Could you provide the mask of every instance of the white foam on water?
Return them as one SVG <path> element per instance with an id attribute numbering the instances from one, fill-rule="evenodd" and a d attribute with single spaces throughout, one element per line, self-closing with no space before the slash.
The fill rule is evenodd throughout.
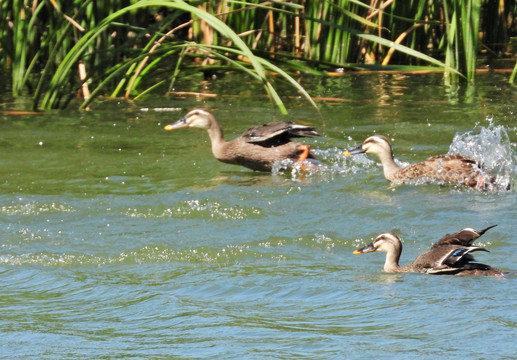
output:
<path id="1" fill-rule="evenodd" d="M 514 150 L 510 141 L 507 130 L 503 125 L 494 125 L 493 118 L 487 118 L 488 126 L 477 126 L 472 130 L 456 134 L 453 139 L 449 149 L 448 154 L 458 154 L 466 156 L 478 162 L 482 166 L 484 170 L 496 176 L 496 184 L 499 189 L 507 189 L 510 185 L 513 189 L 516 185 L 511 182 L 517 178 L 517 155 Z"/>

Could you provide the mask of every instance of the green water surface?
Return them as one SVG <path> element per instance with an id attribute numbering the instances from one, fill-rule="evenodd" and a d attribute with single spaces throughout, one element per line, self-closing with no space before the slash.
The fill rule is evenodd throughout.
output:
<path id="1" fill-rule="evenodd" d="M 477 242 L 491 251 L 475 256 L 481 261 L 506 270 L 517 270 L 517 200 L 516 191 L 483 192 L 434 184 L 392 187 L 383 177 L 379 162 L 371 156 L 343 157 L 342 150 L 359 145 L 368 135 L 383 134 L 392 139 L 396 158 L 403 163 L 416 162 L 464 144 L 458 139 L 480 145 L 474 151 L 516 188 L 517 92 L 502 75 L 481 75 L 476 85 L 445 86 L 440 75 L 373 74 L 301 80 L 314 97 L 334 98 L 319 102 L 319 113 L 302 100 L 285 96 L 291 120 L 317 127 L 322 136 L 306 141 L 329 168 L 319 172 L 285 172 L 266 174 L 218 162 L 212 157 L 207 134 L 199 128 L 165 132 L 162 127 L 184 115 L 189 108 L 206 107 L 217 116 L 230 139 L 249 127 L 284 118 L 262 96 L 262 89 L 246 86 L 231 76 L 203 85 L 206 91 L 221 94 L 217 99 L 155 97 L 133 105 L 113 100 L 96 103 L 91 112 L 59 111 L 35 115 L 12 116 L 4 113 L 0 119 L 0 276 L 0 359 L 91 359 L 142 358 L 215 359 L 236 358 L 265 359 L 511 359 L 517 354 L 517 292 L 513 273 L 505 280 L 498 279 L 382 273 L 384 254 L 376 253 L 356 256 L 351 253 L 383 231 L 396 231 L 405 243 L 401 263 L 406 264 L 444 234 L 470 227 L 477 229 L 498 223 Z M 20 105 L 6 97 L 0 110 L 15 109 Z M 183 108 L 179 111 L 153 111 L 157 108 Z"/>

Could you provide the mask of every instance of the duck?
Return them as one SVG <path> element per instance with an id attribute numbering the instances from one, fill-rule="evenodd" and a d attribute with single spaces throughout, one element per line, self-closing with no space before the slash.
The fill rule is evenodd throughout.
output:
<path id="1" fill-rule="evenodd" d="M 308 145 L 290 140 L 298 137 L 319 136 L 315 128 L 311 126 L 302 125 L 291 122 L 275 122 L 256 127 L 252 127 L 241 135 L 229 141 L 225 141 L 221 125 L 213 114 L 204 109 L 195 109 L 188 112 L 185 116 L 173 123 L 165 126 L 164 130 L 168 131 L 185 127 L 192 127 L 205 129 L 208 133 L 211 141 L 212 152 L 215 158 L 224 163 L 239 165 L 258 171 L 271 172 L 274 162 L 290 159 L 300 164 L 302 169 L 308 169 L 302 163 L 307 159 L 317 159 Z"/>
<path id="2" fill-rule="evenodd" d="M 485 264 L 475 262 L 472 253 L 480 251 L 489 252 L 484 247 L 472 246 L 472 242 L 481 236 L 488 230 L 497 225 L 493 225 L 484 229 L 477 231 L 470 228 L 467 228 L 455 233 L 445 235 L 433 244 L 429 250 L 417 256 L 410 265 L 400 266 L 399 261 L 402 250 L 402 243 L 398 235 L 393 232 L 386 232 L 379 235 L 369 244 L 353 252 L 354 255 L 378 251 L 387 253 L 384 266 L 384 271 L 389 273 L 398 272 L 410 272 L 430 274 L 434 275 L 481 276 L 488 276 L 498 278 L 504 278 L 506 273 L 501 270 Z"/>
<path id="3" fill-rule="evenodd" d="M 475 161 L 467 157 L 460 155 L 439 155 L 430 157 L 424 161 L 412 164 L 402 167 L 395 162 L 391 145 L 388 139 L 382 135 L 375 135 L 369 137 L 358 147 L 347 150 L 342 154 L 347 155 L 353 155 L 366 153 L 375 155 L 380 159 L 383 169 L 384 177 L 390 182 L 395 184 L 410 183 L 420 179 L 429 180 L 452 184 L 461 184 L 471 188 L 481 190 L 494 189 L 498 188 L 495 177 L 483 170 L 482 166 Z"/>

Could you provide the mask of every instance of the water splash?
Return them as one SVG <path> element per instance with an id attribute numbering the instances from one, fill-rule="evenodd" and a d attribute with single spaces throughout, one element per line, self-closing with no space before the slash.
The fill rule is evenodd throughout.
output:
<path id="1" fill-rule="evenodd" d="M 365 156 L 359 156 L 351 161 L 351 157 L 343 156 L 343 150 L 336 147 L 324 150 L 316 149 L 312 149 L 318 160 L 305 160 L 302 165 L 290 159 L 274 162 L 271 174 L 275 175 L 290 174 L 293 181 L 301 178 L 305 179 L 309 176 L 323 176 L 327 175 L 331 176 L 337 174 L 354 174 L 364 169 L 375 165 L 375 161 L 369 159 Z"/>
<path id="2" fill-rule="evenodd" d="M 489 126 L 476 126 L 473 130 L 461 133 L 456 133 L 451 144 L 448 154 L 460 154 L 468 157 L 476 161 L 481 164 L 484 170 L 496 176 L 496 185 L 498 189 L 505 189 L 516 186 L 512 182 L 512 178 L 515 179 L 517 175 L 517 155 L 513 150 L 507 131 L 503 125 L 494 125 L 492 118 L 487 118 Z"/>
<path id="3" fill-rule="evenodd" d="M 330 149 L 324 150 L 320 150 L 316 152 L 317 156 L 324 162 L 329 165 L 329 171 L 336 172 L 343 174 L 355 174 L 363 170 L 363 169 L 375 166 L 376 162 L 373 160 L 365 156 L 355 156 L 355 157 L 343 155 L 343 150 L 336 147 Z"/>
<path id="4" fill-rule="evenodd" d="M 456 134 L 450 146 L 448 154 L 457 154 L 465 156 L 474 160 L 483 166 L 484 171 L 495 176 L 495 185 L 490 185 L 486 188 L 491 191 L 504 190 L 510 188 L 514 188 L 517 184 L 513 183 L 517 177 L 517 155 L 509 139 L 508 129 L 501 125 L 493 125 L 493 118 L 487 118 L 488 126 L 481 126 L 477 125 L 474 129 L 466 132 Z M 324 161 L 335 164 L 334 168 L 342 168 L 341 173 L 355 174 L 376 166 L 381 166 L 377 159 L 363 155 L 353 156 L 343 156 L 334 149 L 324 151 L 319 151 L 318 156 Z M 430 183 L 442 185 L 447 183 L 433 179 L 418 179 L 404 182 L 415 185 L 420 185 Z M 404 167 L 411 164 L 399 160 L 395 157 L 395 161 L 399 166 Z"/>

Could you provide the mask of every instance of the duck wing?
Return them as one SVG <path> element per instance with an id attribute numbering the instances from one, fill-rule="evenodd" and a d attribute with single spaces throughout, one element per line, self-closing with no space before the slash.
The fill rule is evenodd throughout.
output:
<path id="1" fill-rule="evenodd" d="M 285 143 L 289 142 L 291 138 L 311 136 L 319 136 L 314 127 L 296 124 L 291 122 L 272 122 L 274 123 L 267 124 L 257 127 L 253 127 L 249 129 L 241 136 L 246 142 L 253 143 L 257 143 L 273 141 L 280 143 Z"/>
<path id="2" fill-rule="evenodd" d="M 429 273 L 429 271 L 434 271 L 439 270 L 443 272 L 448 272 L 457 271 L 466 264 L 474 260 L 474 259 L 470 253 L 477 251 L 489 251 L 480 247 L 469 247 L 457 245 L 443 245 L 431 249 L 417 256 L 413 262 L 407 266 L 413 270 L 411 271 Z"/>
<path id="3" fill-rule="evenodd" d="M 478 251 L 489 251 L 484 248 L 478 247 L 469 247 L 454 245 L 443 245 L 434 249 L 442 255 L 437 260 L 433 267 L 429 268 L 426 272 L 429 274 L 453 274 L 468 270 L 478 269 L 479 270 L 487 270 L 491 268 L 490 266 L 474 262 L 474 258 L 471 253 Z M 433 253 L 433 250 L 429 251 Z"/>
<path id="4" fill-rule="evenodd" d="M 432 245 L 431 249 L 435 248 L 439 246 L 450 245 L 471 246 L 473 242 L 485 233 L 485 232 L 494 227 L 498 225 L 496 224 L 480 230 L 475 230 L 470 228 L 466 228 L 458 232 L 453 233 L 445 235 L 437 241 Z"/>

